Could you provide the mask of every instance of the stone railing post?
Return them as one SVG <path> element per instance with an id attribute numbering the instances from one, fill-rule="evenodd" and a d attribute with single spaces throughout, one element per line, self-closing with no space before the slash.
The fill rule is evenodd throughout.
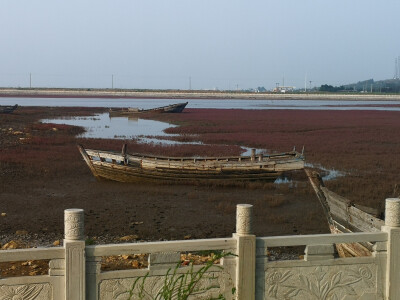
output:
<path id="1" fill-rule="evenodd" d="M 64 241 L 65 255 L 65 300 L 85 300 L 85 251 L 84 228 L 84 213 L 83 209 L 66 209 L 64 212 L 64 231 L 65 237 Z"/>
<path id="2" fill-rule="evenodd" d="M 237 248 L 236 252 L 237 258 L 236 281 L 236 294 L 238 300 L 255 300 L 255 290 L 256 244 L 256 238 L 253 234 L 252 222 L 253 206 L 248 204 L 237 204 L 236 225 L 236 232 L 234 236 L 237 240 Z"/>
<path id="3" fill-rule="evenodd" d="M 400 284 L 399 286 L 400 278 L 400 198 L 386 198 L 385 215 L 385 226 L 382 226 L 382 230 L 388 233 L 387 259 L 386 272 L 386 299 L 395 300 L 400 298 Z"/>

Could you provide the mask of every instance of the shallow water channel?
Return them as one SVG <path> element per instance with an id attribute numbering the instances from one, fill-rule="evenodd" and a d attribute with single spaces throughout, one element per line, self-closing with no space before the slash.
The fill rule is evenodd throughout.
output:
<path id="1" fill-rule="evenodd" d="M 176 127 L 176 125 L 158 121 L 145 119 L 121 117 L 109 117 L 109 113 L 105 113 L 88 117 L 73 117 L 41 120 L 41 122 L 46 123 L 65 124 L 85 127 L 86 131 L 78 137 L 90 138 L 121 139 L 130 139 L 142 136 L 174 136 L 165 133 L 164 130 L 170 127 Z"/>
<path id="2" fill-rule="evenodd" d="M 121 139 L 136 139 L 140 142 L 144 143 L 167 144 L 203 144 L 200 142 L 182 142 L 165 139 L 158 139 L 157 136 L 168 137 L 168 136 L 172 137 L 177 135 L 164 133 L 164 130 L 170 127 L 176 127 L 177 125 L 159 121 L 138 118 L 118 117 L 109 117 L 109 113 L 105 113 L 87 117 L 69 117 L 54 119 L 45 119 L 40 121 L 44 123 L 64 124 L 84 127 L 86 131 L 77 137 L 90 138 Z M 251 149 L 250 147 L 241 147 L 245 151 L 241 154 L 244 156 L 250 155 Z M 256 149 L 259 153 L 261 152 L 265 153 L 266 149 Z"/>
<path id="3" fill-rule="evenodd" d="M 213 109 L 253 109 L 257 110 L 268 109 L 314 110 L 377 110 L 400 111 L 399 101 L 393 100 L 311 100 L 306 99 L 302 100 L 256 100 L 234 99 L 139 99 L 119 99 L 97 98 L 16 98 L 0 97 L 0 105 L 12 105 L 17 104 L 21 106 L 62 106 L 69 107 L 73 106 L 84 107 L 136 107 L 144 109 L 152 108 L 188 101 L 187 108 L 197 108 L 202 109 L 206 108 Z"/>

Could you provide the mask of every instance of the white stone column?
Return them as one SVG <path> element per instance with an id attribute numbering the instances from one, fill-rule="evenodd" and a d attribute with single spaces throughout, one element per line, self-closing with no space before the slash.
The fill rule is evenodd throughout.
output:
<path id="1" fill-rule="evenodd" d="M 64 212 L 64 231 L 65 237 L 64 241 L 65 255 L 65 300 L 85 300 L 85 251 L 84 228 L 84 213 L 83 209 L 66 209 Z"/>
<path id="2" fill-rule="evenodd" d="M 253 219 L 253 206 L 248 204 L 237 204 L 236 225 L 236 234 L 233 235 L 237 240 L 237 252 L 236 287 L 237 299 L 242 300 L 254 300 L 255 296 L 255 290 L 256 244 L 256 238 L 253 234 L 252 217 Z"/>
<path id="3" fill-rule="evenodd" d="M 386 269 L 386 299 L 395 300 L 400 299 L 400 229 L 400 198 L 386 198 L 385 217 L 385 226 L 382 227 L 382 231 L 388 232 L 387 262 Z"/>

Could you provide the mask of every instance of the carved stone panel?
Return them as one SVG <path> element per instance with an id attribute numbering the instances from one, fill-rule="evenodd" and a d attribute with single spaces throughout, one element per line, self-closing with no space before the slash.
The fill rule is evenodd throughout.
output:
<path id="1" fill-rule="evenodd" d="M 284 268 L 267 268 L 265 275 L 265 283 L 259 283 L 260 287 L 265 288 L 264 295 L 264 299 L 318 299 L 335 300 L 358 299 L 383 299 L 383 296 L 377 294 L 377 290 L 376 265 L 370 264 L 365 265 L 315 266 Z"/>
<path id="2" fill-rule="evenodd" d="M 43 284 L 32 284 L 10 285 L 0 285 L 0 300 L 16 299 L 21 300 L 49 300 L 53 299 L 52 287 L 48 282 Z"/>
<path id="3" fill-rule="evenodd" d="M 170 278 L 172 277 L 160 276 L 151 276 L 147 277 L 142 277 L 118 279 L 102 280 L 99 285 L 99 300 L 116 300 L 129 299 L 131 294 L 131 299 L 138 299 L 149 300 L 155 299 L 156 295 L 162 290 L 166 278 Z M 232 292 L 233 285 L 232 280 L 228 273 L 222 272 L 210 272 L 205 274 L 195 287 L 194 291 L 189 298 L 191 300 L 195 300 L 217 298 L 220 294 L 226 297 L 224 299 L 234 299 Z M 187 289 L 187 284 L 182 287 Z M 175 279 L 179 276 L 175 275 Z"/>

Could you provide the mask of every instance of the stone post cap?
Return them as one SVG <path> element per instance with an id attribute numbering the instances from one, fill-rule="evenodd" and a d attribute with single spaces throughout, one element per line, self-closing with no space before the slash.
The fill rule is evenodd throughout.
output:
<path id="1" fill-rule="evenodd" d="M 240 235 L 248 235 L 252 234 L 253 228 L 252 229 L 253 217 L 253 205 L 247 204 L 237 204 L 236 223 L 236 233 Z"/>
<path id="2" fill-rule="evenodd" d="M 84 238 L 84 209 L 73 208 L 72 209 L 68 209 L 64 210 L 64 229 L 65 239 L 68 240 L 83 240 Z"/>
<path id="3" fill-rule="evenodd" d="M 253 206 L 254 205 L 248 204 L 237 204 L 237 208 L 252 208 Z"/>
<path id="4" fill-rule="evenodd" d="M 385 212 L 385 224 L 386 226 L 395 227 L 400 227 L 400 199 L 398 198 L 388 198 L 386 199 Z"/>
<path id="5" fill-rule="evenodd" d="M 84 210 L 83 209 L 77 208 L 72 208 L 68 209 L 65 209 L 64 212 L 67 213 L 80 213 L 82 212 L 83 214 Z"/>

